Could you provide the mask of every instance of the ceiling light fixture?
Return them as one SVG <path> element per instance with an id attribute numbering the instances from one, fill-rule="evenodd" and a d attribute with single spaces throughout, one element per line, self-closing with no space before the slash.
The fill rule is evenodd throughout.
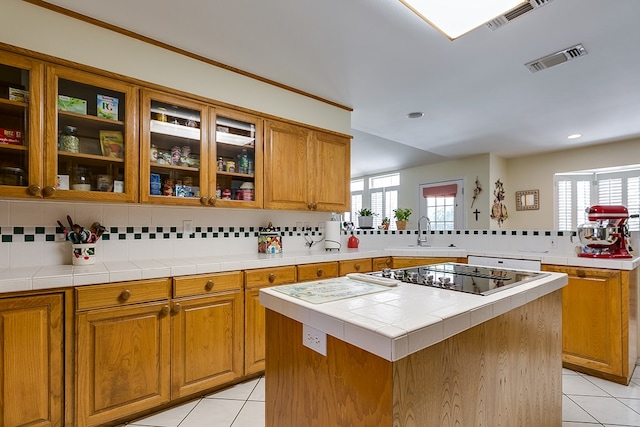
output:
<path id="1" fill-rule="evenodd" d="M 406 6 L 451 40 L 455 39 L 468 32 L 517 7 L 526 3 L 528 1 L 516 0 L 487 0 L 483 1 L 471 0 L 399 0 Z"/>
<path id="2" fill-rule="evenodd" d="M 424 113 L 422 112 L 411 112 L 407 114 L 407 117 L 413 119 L 420 118 L 424 116 Z"/>
<path id="3" fill-rule="evenodd" d="M 576 139 L 582 137 L 582 134 L 575 133 L 577 134 L 572 134 L 568 136 L 567 135 L 567 139 Z"/>

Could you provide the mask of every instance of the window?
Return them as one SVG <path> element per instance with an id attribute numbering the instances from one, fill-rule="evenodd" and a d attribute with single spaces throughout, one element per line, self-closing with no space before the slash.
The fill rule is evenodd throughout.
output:
<path id="1" fill-rule="evenodd" d="M 397 208 L 397 204 L 400 181 L 400 175 L 397 173 L 372 177 L 367 180 L 359 179 L 351 181 L 351 212 L 345 213 L 345 221 L 352 221 L 357 228 L 358 215 L 357 211 L 364 207 L 368 207 L 375 214 L 373 226 L 376 228 L 380 225 L 384 217 L 393 218 L 393 210 Z M 395 228 L 395 223 L 391 220 L 391 228 Z"/>
<path id="2" fill-rule="evenodd" d="M 430 225 L 432 230 L 451 230 L 464 228 L 464 210 L 458 204 L 462 203 L 463 185 L 463 180 L 456 180 L 443 182 L 423 184 L 419 189 L 421 198 L 420 211 L 420 216 L 425 215 L 430 219 Z"/>
<path id="3" fill-rule="evenodd" d="M 640 167 L 636 165 L 616 170 L 610 170 L 592 171 L 580 173 L 556 174 L 555 179 L 556 203 L 556 212 L 557 230 L 575 230 L 579 225 L 588 221 L 588 217 L 585 211 L 589 207 L 596 204 L 607 205 L 622 205 L 626 207 L 630 214 L 640 213 Z M 630 231 L 640 231 L 640 223 L 638 218 L 630 218 L 628 222 Z"/>

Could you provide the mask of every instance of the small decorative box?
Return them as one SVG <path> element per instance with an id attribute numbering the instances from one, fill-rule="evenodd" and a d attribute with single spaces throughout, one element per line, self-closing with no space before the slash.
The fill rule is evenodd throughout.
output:
<path id="1" fill-rule="evenodd" d="M 279 228 L 273 227 L 272 222 L 266 227 L 259 227 L 258 246 L 258 253 L 264 253 L 277 254 L 282 253 L 282 239 Z"/>

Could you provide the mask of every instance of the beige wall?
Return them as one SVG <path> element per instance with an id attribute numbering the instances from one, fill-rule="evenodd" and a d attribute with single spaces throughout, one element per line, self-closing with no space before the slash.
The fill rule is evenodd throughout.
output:
<path id="1" fill-rule="evenodd" d="M 490 178 L 487 186 L 489 201 L 489 205 L 485 212 L 482 213 L 482 216 L 488 218 L 490 229 L 504 229 L 508 228 L 508 224 L 512 209 L 511 207 L 509 195 L 509 187 L 507 178 L 507 161 L 503 158 L 491 153 L 489 166 L 490 170 Z M 505 198 L 502 203 L 507 210 L 507 219 L 501 223 L 496 220 L 491 219 L 490 215 L 492 211 L 492 207 L 496 199 L 496 182 L 502 181 Z"/>
<path id="2" fill-rule="evenodd" d="M 400 207 L 408 207 L 413 209 L 414 213 L 409 222 L 408 228 L 415 228 L 418 217 L 418 186 L 425 183 L 458 179 L 464 179 L 465 193 L 466 228 L 483 229 L 489 228 L 488 213 L 491 192 L 489 188 L 491 155 L 484 154 L 451 161 L 420 166 L 401 170 L 400 175 L 401 188 L 398 203 Z M 472 210 L 471 206 L 476 177 L 477 176 L 483 190 L 476 200 Z M 477 222 L 472 212 L 476 208 L 481 212 Z"/>
<path id="3" fill-rule="evenodd" d="M 174 88 L 238 106 L 347 134 L 351 133 L 350 112 L 274 86 L 147 44 L 99 27 L 88 24 L 19 0 L 1 0 L 0 27 L 0 42 L 92 66 L 142 80 Z"/>
<path id="4" fill-rule="evenodd" d="M 512 229 L 554 229 L 554 196 L 553 177 L 555 173 L 568 172 L 589 169 L 619 166 L 634 164 L 640 164 L 640 138 L 561 151 L 539 155 L 514 158 L 507 161 L 508 190 L 508 200 L 513 207 L 510 211 L 507 226 Z M 535 211 L 515 211 L 515 191 L 539 189 L 540 209 Z"/>

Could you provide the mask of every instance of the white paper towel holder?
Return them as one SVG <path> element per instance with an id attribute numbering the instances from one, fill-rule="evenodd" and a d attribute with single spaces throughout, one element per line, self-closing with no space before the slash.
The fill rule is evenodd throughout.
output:
<path id="1" fill-rule="evenodd" d="M 340 221 L 326 221 L 325 226 L 325 250 L 328 251 L 336 250 L 339 251 L 341 247 L 340 236 L 341 225 Z"/>

